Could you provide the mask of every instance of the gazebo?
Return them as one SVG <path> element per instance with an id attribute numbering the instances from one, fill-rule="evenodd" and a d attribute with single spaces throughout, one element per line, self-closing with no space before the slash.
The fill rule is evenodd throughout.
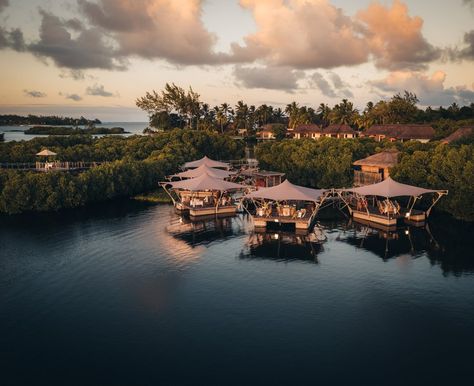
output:
<path id="1" fill-rule="evenodd" d="M 35 154 L 39 157 L 44 157 L 45 161 L 43 162 L 36 162 L 36 169 L 44 171 L 47 171 L 52 169 L 56 166 L 54 162 L 48 162 L 48 160 L 50 160 L 58 154 L 48 149 L 43 149 L 43 150 Z"/>
<path id="2" fill-rule="evenodd" d="M 198 160 L 185 163 L 183 166 L 183 169 L 188 169 L 197 168 L 202 165 L 205 165 L 212 168 L 227 169 L 231 168 L 229 163 L 227 163 L 214 160 L 211 159 L 206 156 L 204 156 L 204 157 Z"/>
<path id="3" fill-rule="evenodd" d="M 188 212 L 191 217 L 221 214 L 235 214 L 237 209 L 237 205 L 232 197 L 233 192 L 246 190 L 247 186 L 235 183 L 211 176 L 206 172 L 197 177 L 179 181 L 162 182 L 161 185 L 171 198 L 177 211 Z M 173 196 L 173 191 L 176 196 Z"/>
<path id="4" fill-rule="evenodd" d="M 267 227 L 268 223 L 289 224 L 294 225 L 295 229 L 309 229 L 318 211 L 325 199 L 327 194 L 325 190 L 313 189 L 300 186 L 293 184 L 287 180 L 280 184 L 272 187 L 260 189 L 246 195 L 245 198 L 254 201 L 256 208 L 256 212 L 253 218 L 255 227 Z"/>
<path id="5" fill-rule="evenodd" d="M 400 183 L 389 177 L 383 181 L 375 184 L 338 190 L 338 194 L 344 201 L 353 217 L 363 220 L 370 221 L 384 225 L 391 226 L 396 226 L 399 219 L 404 219 L 415 222 L 424 222 L 429 215 L 432 209 L 442 196 L 448 194 L 448 190 L 438 190 L 428 189 Z M 414 206 L 417 200 L 426 194 L 433 194 L 435 195 L 430 206 L 426 211 L 416 210 Z M 397 197 L 410 197 L 406 207 L 402 208 L 397 201 L 391 201 Z M 379 198 L 385 199 L 381 202 Z"/>

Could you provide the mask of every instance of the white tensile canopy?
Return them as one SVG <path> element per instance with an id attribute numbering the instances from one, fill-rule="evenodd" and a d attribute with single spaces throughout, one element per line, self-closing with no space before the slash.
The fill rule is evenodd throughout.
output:
<path id="1" fill-rule="evenodd" d="M 436 190 L 432 190 L 409 185 L 400 183 L 393 180 L 393 179 L 389 177 L 381 182 L 373 184 L 360 187 L 346 189 L 342 189 L 343 192 L 349 192 L 356 193 L 360 195 L 369 196 L 380 196 L 389 198 L 403 196 L 418 197 L 423 194 L 430 193 L 443 193 L 446 191 Z"/>
<path id="2" fill-rule="evenodd" d="M 178 189 L 192 191 L 204 191 L 208 190 L 217 191 L 224 191 L 244 189 L 247 188 L 246 186 L 223 180 L 223 179 L 213 177 L 206 173 L 204 173 L 197 177 L 185 180 L 180 181 L 170 182 L 166 185 L 171 185 L 173 189 Z"/>
<path id="3" fill-rule="evenodd" d="M 58 154 L 47 149 L 45 149 L 36 154 L 38 156 L 55 156 Z"/>
<path id="4" fill-rule="evenodd" d="M 245 196 L 247 198 L 265 199 L 277 201 L 308 201 L 317 202 L 324 194 L 324 190 L 313 189 L 295 185 L 286 180 L 277 186 L 257 190 Z"/>
<path id="5" fill-rule="evenodd" d="M 206 156 L 204 156 L 204 157 L 198 160 L 185 163 L 183 166 L 186 169 L 192 168 L 196 168 L 202 165 L 205 165 L 212 168 L 229 168 L 230 165 L 228 163 L 217 161 L 211 159 Z"/>
<path id="6" fill-rule="evenodd" d="M 197 177 L 205 173 L 212 177 L 217 178 L 224 179 L 236 174 L 236 172 L 232 172 L 224 170 L 218 169 L 213 168 L 206 165 L 207 164 L 203 164 L 195 169 L 191 169 L 174 175 L 171 177 L 192 178 Z"/>

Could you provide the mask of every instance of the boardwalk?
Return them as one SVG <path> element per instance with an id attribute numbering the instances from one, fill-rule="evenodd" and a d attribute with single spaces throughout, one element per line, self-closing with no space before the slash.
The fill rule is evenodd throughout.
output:
<path id="1" fill-rule="evenodd" d="M 97 162 L 96 161 L 90 162 L 66 162 L 55 161 L 51 162 L 12 163 L 0 163 L 0 169 L 20 170 L 45 172 L 50 171 L 66 171 L 83 170 L 92 168 L 106 163 L 105 161 Z"/>

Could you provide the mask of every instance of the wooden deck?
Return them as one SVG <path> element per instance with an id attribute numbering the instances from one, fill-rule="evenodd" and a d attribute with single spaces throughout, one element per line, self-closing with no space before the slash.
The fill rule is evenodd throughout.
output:
<path id="1" fill-rule="evenodd" d="M 365 222 L 369 222 L 389 227 L 396 227 L 400 223 L 407 223 L 412 224 L 423 225 L 426 219 L 426 215 L 424 211 L 412 209 L 409 216 L 407 210 L 403 209 L 397 214 L 389 214 L 391 215 L 382 214 L 374 207 L 369 206 L 368 210 L 358 210 L 350 207 L 350 211 L 352 216 L 356 221 L 360 220 Z"/>
<path id="2" fill-rule="evenodd" d="M 21 163 L 0 163 L 0 169 L 18 170 L 27 171 L 47 172 L 52 171 L 73 171 L 84 170 L 89 169 L 103 164 L 107 162 L 65 162 L 54 161 L 50 162 Z"/>
<path id="3" fill-rule="evenodd" d="M 185 213 L 189 213 L 189 217 L 195 217 L 193 218 L 206 216 L 225 215 L 232 215 L 236 214 L 237 210 L 237 205 L 229 205 L 214 207 L 216 206 L 196 206 L 194 207 L 178 202 L 174 205 L 177 212 L 181 214 Z"/>
<path id="4" fill-rule="evenodd" d="M 252 215 L 254 223 L 255 228 L 266 228 L 269 223 L 280 224 L 294 224 L 296 230 L 308 230 L 312 224 L 311 225 L 313 217 L 311 213 L 308 213 L 304 216 L 300 218 L 293 216 L 280 216 L 276 213 L 272 213 L 272 214 L 268 216 L 264 216 Z"/>

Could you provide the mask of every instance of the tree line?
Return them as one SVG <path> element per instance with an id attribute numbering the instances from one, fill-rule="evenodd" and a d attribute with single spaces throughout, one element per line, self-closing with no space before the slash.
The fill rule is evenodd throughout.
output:
<path id="1" fill-rule="evenodd" d="M 284 109 L 265 104 L 258 106 L 248 105 L 241 100 L 235 106 L 225 103 L 212 107 L 208 104 L 200 100 L 200 95 L 190 88 L 186 90 L 174 84 L 166 84 L 165 88 L 159 92 L 155 91 L 147 92 L 145 96 L 136 100 L 137 106 L 148 113 L 151 127 L 165 130 L 177 127 L 235 133 L 242 129 L 246 130 L 250 134 L 254 134 L 257 129 L 267 124 L 282 124 L 291 129 L 303 124 L 314 124 L 325 126 L 332 124 L 347 124 L 358 130 L 363 130 L 375 124 L 404 123 L 430 123 L 438 132 L 438 137 L 445 136 L 460 126 L 474 125 L 474 102 L 467 106 L 460 106 L 455 102 L 447 108 L 442 107 L 421 109 L 417 106 L 419 101 L 416 94 L 406 91 L 402 94 L 398 93 L 388 100 L 381 100 L 377 102 L 368 102 L 363 110 L 358 110 L 351 101 L 345 99 L 331 107 L 327 104 L 321 103 L 316 109 L 308 106 L 302 106 L 295 102 L 288 103 Z"/>
<path id="2" fill-rule="evenodd" d="M 110 161 L 81 173 L 72 173 L 59 171 L 44 173 L 30 171 L 0 170 L 0 213 L 12 214 L 33 211 L 47 211 L 78 207 L 89 203 L 107 200 L 117 197 L 126 197 L 156 189 L 159 181 L 179 167 L 182 163 L 208 155 L 216 159 L 242 158 L 244 154 L 244 143 L 219 134 L 194 131 L 174 130 L 151 137 L 137 136 L 127 137 L 111 137 L 96 139 L 89 136 L 83 136 L 36 138 L 30 141 L 8 142 L 0 146 L 0 162 L 33 162 L 37 152 L 46 147 L 56 152 L 59 160 Z"/>
<path id="3" fill-rule="evenodd" d="M 436 208 L 446 212 L 461 220 L 474 221 L 474 143 L 466 144 L 445 145 L 438 142 L 423 143 L 417 142 L 393 143 L 388 141 L 379 143 L 367 138 L 349 139 L 323 138 L 317 141 L 310 139 L 289 140 L 265 142 L 257 145 L 255 153 L 261 167 L 265 169 L 283 171 L 289 180 L 295 183 L 316 188 L 338 188 L 352 186 L 353 178 L 352 163 L 384 149 L 395 147 L 400 151 L 400 163 L 391 169 L 391 177 L 400 182 L 433 189 L 447 189 L 450 193 L 440 201 Z"/>
<path id="4" fill-rule="evenodd" d="M 23 116 L 11 114 L 5 115 L 0 115 L 0 126 L 13 125 L 65 125 L 82 126 L 86 126 L 98 124 L 103 123 L 97 119 L 90 120 L 83 117 L 77 118 L 57 116 L 43 116 L 31 115 Z"/>

